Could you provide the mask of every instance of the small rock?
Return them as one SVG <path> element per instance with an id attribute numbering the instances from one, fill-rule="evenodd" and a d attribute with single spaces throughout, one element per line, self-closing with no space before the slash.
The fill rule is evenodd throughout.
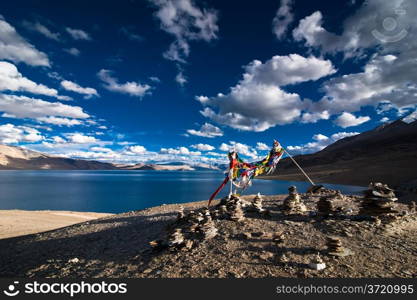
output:
<path id="1" fill-rule="evenodd" d="M 69 259 L 68 262 L 69 263 L 79 263 L 79 259 L 77 258 L 71 258 L 73 259 Z"/>

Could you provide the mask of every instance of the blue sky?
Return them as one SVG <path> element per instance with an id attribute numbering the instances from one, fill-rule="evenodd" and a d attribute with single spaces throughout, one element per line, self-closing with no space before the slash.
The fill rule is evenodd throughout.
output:
<path id="1" fill-rule="evenodd" d="M 20 146 L 39 151 L 71 157 L 116 162 L 169 162 L 174 161 L 216 163 L 223 161 L 228 150 L 234 148 L 250 161 L 264 156 L 273 139 L 277 139 L 294 154 L 315 152 L 338 139 L 365 131 L 414 111 L 417 103 L 416 68 L 417 63 L 414 13 L 417 5 L 411 1 L 322 1 L 318 2 L 290 0 L 234 1 L 164 0 L 120 1 L 16 1 L 0 3 L 0 143 Z"/>

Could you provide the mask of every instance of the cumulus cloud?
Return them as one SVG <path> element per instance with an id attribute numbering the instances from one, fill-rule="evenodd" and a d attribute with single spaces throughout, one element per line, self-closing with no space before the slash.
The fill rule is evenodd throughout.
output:
<path id="1" fill-rule="evenodd" d="M 259 158 L 256 149 L 245 144 L 233 141 L 230 141 L 229 144 L 225 143 L 222 143 L 219 148 L 219 150 L 224 151 L 230 152 L 231 151 L 237 151 L 239 155 L 241 155 L 249 157 L 253 159 L 257 159 Z"/>
<path id="2" fill-rule="evenodd" d="M 197 151 L 191 151 L 186 147 L 181 146 L 183 147 L 171 148 L 162 148 L 160 149 L 160 153 L 164 154 L 181 155 L 193 155 L 197 156 L 201 155 L 201 152 Z"/>
<path id="3" fill-rule="evenodd" d="M 5 61 L 0 61 L 0 91 L 26 92 L 54 97 L 63 100 L 70 100 L 70 97 L 62 96 L 58 95 L 58 91 L 54 89 L 48 87 L 42 84 L 38 84 L 31 80 L 23 76 L 13 64 Z"/>
<path id="4" fill-rule="evenodd" d="M 288 26 L 292 23 L 294 19 L 294 15 L 291 10 L 291 6 L 293 5 L 293 0 L 281 0 L 281 2 L 280 7 L 279 7 L 273 20 L 272 27 L 273 32 L 278 39 L 282 39 L 285 35 L 288 29 Z"/>
<path id="5" fill-rule="evenodd" d="M 8 123 L 0 126 L 0 143 L 7 144 L 16 144 L 22 142 L 37 142 L 43 140 L 44 138 L 38 130 L 30 127 L 24 126 L 18 126 Z"/>
<path id="6" fill-rule="evenodd" d="M 261 151 L 270 150 L 270 147 L 264 143 L 260 142 L 257 142 L 256 149 Z"/>
<path id="7" fill-rule="evenodd" d="M 353 136 L 360 134 L 357 132 L 340 132 L 333 134 L 329 138 L 325 135 L 321 134 L 316 134 L 312 137 L 313 141 L 302 145 L 292 146 L 288 146 L 287 149 L 289 151 L 293 154 L 301 154 L 314 153 L 319 151 L 323 149 L 329 145 L 343 138 Z"/>
<path id="8" fill-rule="evenodd" d="M 71 47 L 73 48 L 64 48 L 63 50 L 68 53 L 74 56 L 79 56 L 81 52 L 77 48 Z"/>
<path id="9" fill-rule="evenodd" d="M 95 137 L 91 136 L 88 136 L 81 133 L 70 133 L 72 134 L 67 134 L 66 136 L 70 142 L 77 144 L 89 144 L 98 142 L 98 141 Z"/>
<path id="10" fill-rule="evenodd" d="M 264 63 L 255 60 L 244 68 L 247 72 L 243 74 L 243 79 L 226 94 L 219 93 L 217 96 L 210 98 L 203 95 L 195 98 L 207 107 L 201 111 L 202 115 L 219 123 L 224 124 L 236 129 L 260 132 L 274 126 L 292 123 L 300 117 L 302 110 L 306 108 L 306 103 L 301 100 L 298 94 L 286 92 L 279 87 L 318 79 L 336 72 L 331 62 L 311 56 L 306 58 L 296 54 L 291 54 L 287 56 L 275 56 Z M 218 108 L 217 113 L 212 108 Z"/>
<path id="11" fill-rule="evenodd" d="M 144 146 L 138 145 L 133 145 L 135 146 L 130 146 L 128 147 L 128 151 L 134 154 L 142 154 L 147 152 L 146 148 Z"/>
<path id="12" fill-rule="evenodd" d="M 94 96 L 99 96 L 99 95 L 96 89 L 88 87 L 82 87 L 76 83 L 71 81 L 66 80 L 62 80 L 60 84 L 66 90 L 81 94 L 85 95 L 85 98 L 90 98 Z"/>
<path id="13" fill-rule="evenodd" d="M 3 94 L 0 93 L 0 111 L 4 113 L 2 117 L 25 118 L 34 119 L 53 116 L 58 117 L 62 117 L 78 119 L 86 119 L 90 117 L 81 107 L 68 105 L 58 102 L 50 102 L 39 99 L 13 95 Z"/>
<path id="14" fill-rule="evenodd" d="M 176 62 L 179 71 L 175 79 L 182 87 L 187 81 L 182 71 L 180 64 L 186 63 L 186 60 L 190 53 L 190 41 L 196 41 L 201 40 L 207 42 L 217 39 L 217 35 L 218 27 L 217 22 L 218 18 L 216 10 L 210 9 L 200 8 L 191 0 L 149 0 L 157 9 L 155 16 L 160 22 L 160 26 L 162 30 L 172 35 L 175 39 L 170 45 L 168 50 L 163 53 L 163 58 Z"/>
<path id="15" fill-rule="evenodd" d="M 335 54 L 339 52 L 343 53 L 346 58 L 354 57 L 363 60 L 367 59 L 362 71 L 333 78 L 324 83 L 323 88 L 325 95 L 319 103 L 310 107 L 312 114 L 327 110 L 331 115 L 343 112 L 355 112 L 366 106 L 372 106 L 378 109 L 381 103 L 389 104 L 400 111 L 415 106 L 415 96 L 417 92 L 416 74 L 413 70 L 417 67 L 417 20 L 414 16 L 417 12 L 417 7 L 413 1 L 407 0 L 384 1 L 368 0 L 358 10 L 344 21 L 341 35 L 327 31 L 323 26 L 323 16 L 320 12 L 316 12 L 300 21 L 298 27 L 293 31 L 293 35 L 296 40 L 303 41 L 307 47 L 319 49 L 323 53 Z M 388 26 L 390 22 L 392 28 Z"/>
<path id="16" fill-rule="evenodd" d="M 83 124 L 83 122 L 77 119 L 64 118 L 62 117 L 48 116 L 50 117 L 42 117 L 36 118 L 37 121 L 41 123 L 54 124 L 52 125 L 63 126 L 67 126 L 69 127 Z"/>
<path id="17" fill-rule="evenodd" d="M 31 23 L 33 22 L 24 21 L 23 24 L 28 30 L 34 31 L 39 33 L 48 38 L 53 40 L 58 41 L 60 40 L 60 35 L 59 33 L 55 33 L 51 31 L 45 26 L 39 23 L 40 22 Z"/>
<path id="18" fill-rule="evenodd" d="M 366 122 L 370 120 L 370 117 L 366 116 L 361 116 L 357 117 L 350 113 L 344 112 L 336 119 L 335 119 L 334 123 L 339 126 L 343 128 L 357 126 Z"/>
<path id="19" fill-rule="evenodd" d="M 216 148 L 208 144 L 204 144 L 200 143 L 199 144 L 191 145 L 191 147 L 200 151 L 211 151 L 215 149 Z"/>
<path id="20" fill-rule="evenodd" d="M 120 93 L 127 94 L 131 96 L 143 97 L 145 95 L 151 93 L 151 86 L 137 82 L 127 82 L 122 84 L 118 83 L 118 79 L 111 76 L 112 71 L 108 70 L 102 69 L 97 74 L 100 79 L 105 82 L 104 86 L 107 90 Z"/>
<path id="21" fill-rule="evenodd" d="M 169 49 L 164 53 L 164 57 L 167 59 L 179 62 L 184 62 L 190 51 L 189 42 L 191 40 L 203 40 L 207 42 L 217 38 L 218 25 L 217 24 L 217 11 L 210 9 L 202 9 L 196 6 L 192 0 L 181 0 L 177 1 L 169 0 L 150 0 L 158 9 L 154 16 L 160 21 L 161 29 L 175 37 L 175 41 L 170 45 Z"/>
<path id="22" fill-rule="evenodd" d="M 198 136 L 210 138 L 218 137 L 223 136 L 223 131 L 219 128 L 209 123 L 206 123 L 201 126 L 200 130 L 196 130 L 192 129 L 187 130 L 187 133 Z"/>
<path id="23" fill-rule="evenodd" d="M 79 29 L 75 29 L 68 27 L 66 27 L 66 30 L 69 35 L 75 40 L 84 40 L 88 41 L 92 40 L 90 36 L 86 31 Z"/>
<path id="24" fill-rule="evenodd" d="M 318 112 L 304 112 L 301 118 L 301 122 L 304 123 L 315 123 L 320 120 L 327 120 L 330 118 L 330 114 L 329 111 L 325 110 L 324 111 Z"/>
<path id="25" fill-rule="evenodd" d="M 11 26 L 0 14 L 0 59 L 5 59 L 10 60 L 16 63 L 20 63 L 22 62 L 32 66 L 43 66 L 50 67 L 50 62 L 46 54 L 36 49 L 33 45 L 28 42 L 21 36 L 17 32 L 13 26 Z"/>

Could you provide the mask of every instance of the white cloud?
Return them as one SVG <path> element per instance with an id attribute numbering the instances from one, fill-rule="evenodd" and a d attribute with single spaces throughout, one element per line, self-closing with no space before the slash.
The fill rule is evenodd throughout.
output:
<path id="1" fill-rule="evenodd" d="M 156 76 L 152 76 L 148 78 L 150 79 L 150 80 L 154 82 L 157 82 L 158 83 L 162 81 L 157 77 Z"/>
<path id="2" fill-rule="evenodd" d="M 199 144 L 191 145 L 191 147 L 200 151 L 210 151 L 215 149 L 216 148 L 208 144 L 204 144 L 200 143 Z"/>
<path id="3" fill-rule="evenodd" d="M 370 117 L 366 116 L 361 116 L 357 117 L 350 113 L 344 112 L 333 122 L 337 125 L 343 128 L 357 126 L 366 122 L 370 120 Z"/>
<path id="4" fill-rule="evenodd" d="M 89 144 L 98 142 L 98 141 L 95 137 L 91 136 L 87 136 L 81 133 L 70 133 L 72 134 L 67 134 L 66 136 L 70 142 L 77 144 Z"/>
<path id="5" fill-rule="evenodd" d="M 417 110 L 415 110 L 415 111 L 409 114 L 405 117 L 402 120 L 407 123 L 409 123 L 413 122 L 417 120 Z"/>
<path id="6" fill-rule="evenodd" d="M 146 148 L 142 146 L 138 145 L 133 145 L 135 146 L 130 146 L 128 147 L 128 151 L 133 153 L 134 154 L 142 154 L 147 152 Z"/>
<path id="7" fill-rule="evenodd" d="M 317 134 L 313 136 L 313 140 L 318 141 L 326 141 L 330 138 L 322 134 Z"/>
<path id="8" fill-rule="evenodd" d="M 239 143 L 234 141 L 230 141 L 229 144 L 223 143 L 221 145 L 218 150 L 230 152 L 231 151 L 237 151 L 239 155 L 241 155 L 249 157 L 253 159 L 257 159 L 259 158 L 256 149 L 253 148 L 245 144 Z"/>
<path id="9" fill-rule="evenodd" d="M 345 20 L 340 35 L 327 31 L 323 26 L 323 17 L 320 12 L 316 12 L 300 21 L 299 25 L 293 32 L 294 39 L 304 41 L 307 46 L 318 49 L 323 53 L 335 54 L 340 51 L 347 58 L 354 58 L 358 60 L 367 60 L 361 72 L 349 74 L 334 78 L 324 83 L 323 90 L 326 94 L 321 101 L 310 107 L 311 113 L 316 113 L 326 110 L 332 115 L 344 112 L 355 112 L 366 106 L 374 106 L 379 112 L 381 103 L 401 111 L 414 106 L 417 93 L 416 74 L 413 70 L 417 69 L 417 20 L 415 16 L 417 12 L 417 7 L 413 1 L 407 0 L 384 1 L 370 0 L 364 2 L 361 7 Z M 389 27 L 389 21 L 393 28 Z"/>
<path id="10" fill-rule="evenodd" d="M 303 123 L 315 123 L 320 120 L 328 120 L 330 117 L 330 113 L 326 110 L 319 112 L 306 112 L 302 114 L 301 121 Z"/>
<path id="11" fill-rule="evenodd" d="M 79 119 L 86 119 L 90 117 L 87 113 L 85 113 L 81 107 L 68 105 L 58 102 L 50 102 L 39 99 L 26 97 L 27 96 L 19 96 L 4 94 L 0 94 L 0 111 L 4 112 L 3 117 L 26 118 L 36 119 L 37 118 L 53 116 L 58 117 L 63 117 Z"/>
<path id="12" fill-rule="evenodd" d="M 82 87 L 76 83 L 67 80 L 63 80 L 60 84 L 66 90 L 81 94 L 85 95 L 85 98 L 90 98 L 93 96 L 99 96 L 96 89 L 88 87 Z"/>
<path id="13" fill-rule="evenodd" d="M 66 30 L 74 40 L 85 40 L 90 41 L 91 39 L 90 35 L 85 31 L 80 29 L 75 29 L 68 27 L 66 27 Z"/>
<path id="14" fill-rule="evenodd" d="M 64 96 L 58 95 L 58 90 L 50 88 L 42 84 L 38 84 L 31 80 L 23 76 L 13 64 L 5 61 L 0 61 L 0 91 L 26 92 L 54 97 L 63 100 L 68 100 L 71 98 Z"/>
<path id="15" fill-rule="evenodd" d="M 50 116 L 48 117 L 42 117 L 36 118 L 37 121 L 41 123 L 45 123 L 50 124 L 61 126 L 71 126 L 80 125 L 84 124 L 80 120 L 76 119 L 65 118 L 59 117 Z"/>
<path id="16" fill-rule="evenodd" d="M 261 151 L 270 150 L 270 147 L 264 143 L 260 142 L 257 142 L 257 144 L 256 149 Z"/>
<path id="17" fill-rule="evenodd" d="M 79 56 L 81 52 L 77 48 L 71 47 L 73 48 L 64 48 L 63 50 L 68 53 L 74 56 Z"/>
<path id="18" fill-rule="evenodd" d="M 383 123 L 389 122 L 391 120 L 387 117 L 382 117 L 384 118 L 381 118 L 380 122 Z"/>
<path id="19" fill-rule="evenodd" d="M 55 136 L 53 137 L 52 138 L 53 142 L 56 143 L 66 143 L 66 140 L 59 136 Z"/>
<path id="20" fill-rule="evenodd" d="M 196 130 L 192 129 L 187 130 L 187 133 L 198 136 L 210 138 L 218 137 L 223 136 L 223 131 L 219 128 L 209 123 L 206 123 L 201 126 L 200 130 Z"/>
<path id="21" fill-rule="evenodd" d="M 7 23 L 4 18 L 0 14 L 0 59 L 5 59 L 10 60 L 16 63 L 22 62 L 32 66 L 43 66 L 50 67 L 50 63 L 48 58 L 46 54 L 38 50 L 31 44 L 18 34 L 14 27 Z"/>
<path id="22" fill-rule="evenodd" d="M 311 56 L 306 58 L 296 54 L 291 54 L 287 56 L 275 56 L 264 63 L 256 60 L 245 67 L 246 72 L 242 80 L 225 95 L 220 93 L 215 97 L 209 98 L 205 96 L 195 97 L 206 107 L 201 113 L 205 116 L 219 123 L 224 124 L 236 129 L 261 132 L 276 125 L 282 125 L 292 123 L 300 117 L 302 110 L 306 108 L 307 104 L 301 100 L 298 94 L 286 92 L 279 87 L 281 86 L 314 80 L 337 72 L 329 60 L 324 60 Z M 210 107 L 219 108 L 217 113 Z"/>
<path id="23" fill-rule="evenodd" d="M 273 20 L 273 29 L 272 27 L 273 32 L 278 39 L 282 39 L 285 35 L 287 31 L 289 25 L 293 22 L 294 18 L 294 15 L 291 10 L 291 6 L 293 5 L 293 0 L 281 0 L 281 3 L 279 8 L 277 11 L 275 16 Z"/>
<path id="24" fill-rule="evenodd" d="M 274 56 L 269 60 L 264 63 L 258 60 L 255 60 L 245 67 L 246 72 L 243 76 L 244 78 L 242 82 L 270 85 L 284 86 L 309 81 L 314 81 L 318 79 L 335 73 L 336 71 L 330 60 L 325 60 L 312 56 L 306 57 L 296 54 L 290 54 L 285 56 Z"/>
<path id="25" fill-rule="evenodd" d="M 9 144 L 14 144 L 22 142 L 37 142 L 43 140 L 44 138 L 39 131 L 33 128 L 25 126 L 18 126 L 8 123 L 0 126 L 0 143 Z"/>
<path id="26" fill-rule="evenodd" d="M 102 69 L 97 74 L 100 79 L 105 82 L 104 86 L 107 90 L 115 92 L 127 94 L 133 96 L 142 97 L 147 94 L 150 94 L 151 86 L 137 82 L 127 82 L 123 84 L 118 83 L 117 79 L 111 76 L 111 71 Z"/>
<path id="27" fill-rule="evenodd" d="M 60 34 L 58 33 L 51 32 L 47 27 L 43 25 L 38 22 L 33 23 L 26 21 L 24 21 L 23 24 L 26 28 L 30 30 L 35 31 L 50 39 L 57 41 L 61 40 L 60 39 Z"/>
<path id="28" fill-rule="evenodd" d="M 150 0 L 158 9 L 154 16 L 160 21 L 161 29 L 175 37 L 175 41 L 170 46 L 168 50 L 164 54 L 164 58 L 182 63 L 183 63 L 190 52 L 189 40 L 202 40 L 208 42 L 217 38 L 216 34 L 218 30 L 217 21 L 217 11 L 210 9 L 201 9 L 196 6 L 192 0 L 182 0 L 178 1 L 168 0 Z"/>
<path id="29" fill-rule="evenodd" d="M 329 137 L 322 134 L 317 134 L 313 136 L 313 141 L 302 145 L 292 146 L 287 146 L 287 150 L 291 152 L 291 154 L 299 154 L 314 153 L 321 150 L 340 139 L 347 137 L 354 136 L 360 133 L 357 132 L 340 132 L 333 134 Z"/>
<path id="30" fill-rule="evenodd" d="M 182 86 L 186 84 L 184 83 L 187 83 L 187 80 L 185 76 L 184 76 L 182 71 L 181 71 L 176 75 L 175 80 L 176 82 Z"/>
<path id="31" fill-rule="evenodd" d="M 181 155 L 192 155 L 197 156 L 201 155 L 201 152 L 197 151 L 191 151 L 187 148 L 182 146 L 183 147 L 171 148 L 162 148 L 160 149 L 160 153 L 164 154 Z"/>

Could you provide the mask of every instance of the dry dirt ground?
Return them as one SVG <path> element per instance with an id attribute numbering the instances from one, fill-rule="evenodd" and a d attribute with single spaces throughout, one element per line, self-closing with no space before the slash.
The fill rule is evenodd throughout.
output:
<path id="1" fill-rule="evenodd" d="M 189 251 L 174 251 L 164 250 L 156 253 L 149 245 L 149 241 L 166 237 L 166 226 L 174 222 L 179 205 L 166 205 L 102 218 L 43 233 L 0 240 L 0 277 L 74 277 L 80 278 L 97 277 L 162 277 L 166 278 L 213 277 L 219 278 L 266 277 L 417 277 L 417 215 L 409 212 L 407 205 L 399 203 L 396 208 L 404 215 L 390 225 L 378 224 L 370 220 L 356 218 L 360 196 L 352 196 L 340 203 L 347 213 L 338 217 L 321 218 L 308 213 L 303 216 L 288 216 L 282 213 L 281 207 L 285 194 L 275 196 L 264 196 L 264 207 L 271 211 L 270 217 L 262 216 L 256 213 L 247 213 L 244 223 L 239 223 L 229 220 L 213 220 L 220 233 L 212 239 L 199 242 Z M 354 255 L 339 258 L 328 255 L 326 249 L 326 236 L 339 236 L 344 246 L 353 251 Z M 307 265 L 318 252 L 328 267 L 321 271 L 311 270 Z M 308 210 L 315 213 L 318 197 L 302 195 Z M 272 240 L 271 235 L 275 232 L 282 232 L 285 238 L 283 242 L 277 245 Z M 203 207 L 206 202 L 196 202 L 183 205 L 186 211 Z M 283 253 L 288 259 L 285 263 L 279 260 Z M 246 196 L 249 201 L 254 196 Z"/>
<path id="2" fill-rule="evenodd" d="M 107 213 L 78 212 L 70 211 L 50 211 L 46 210 L 38 211 L 14 210 L 0 210 L 0 239 L 14 237 L 42 232 L 55 229 L 90 220 L 112 215 Z"/>

